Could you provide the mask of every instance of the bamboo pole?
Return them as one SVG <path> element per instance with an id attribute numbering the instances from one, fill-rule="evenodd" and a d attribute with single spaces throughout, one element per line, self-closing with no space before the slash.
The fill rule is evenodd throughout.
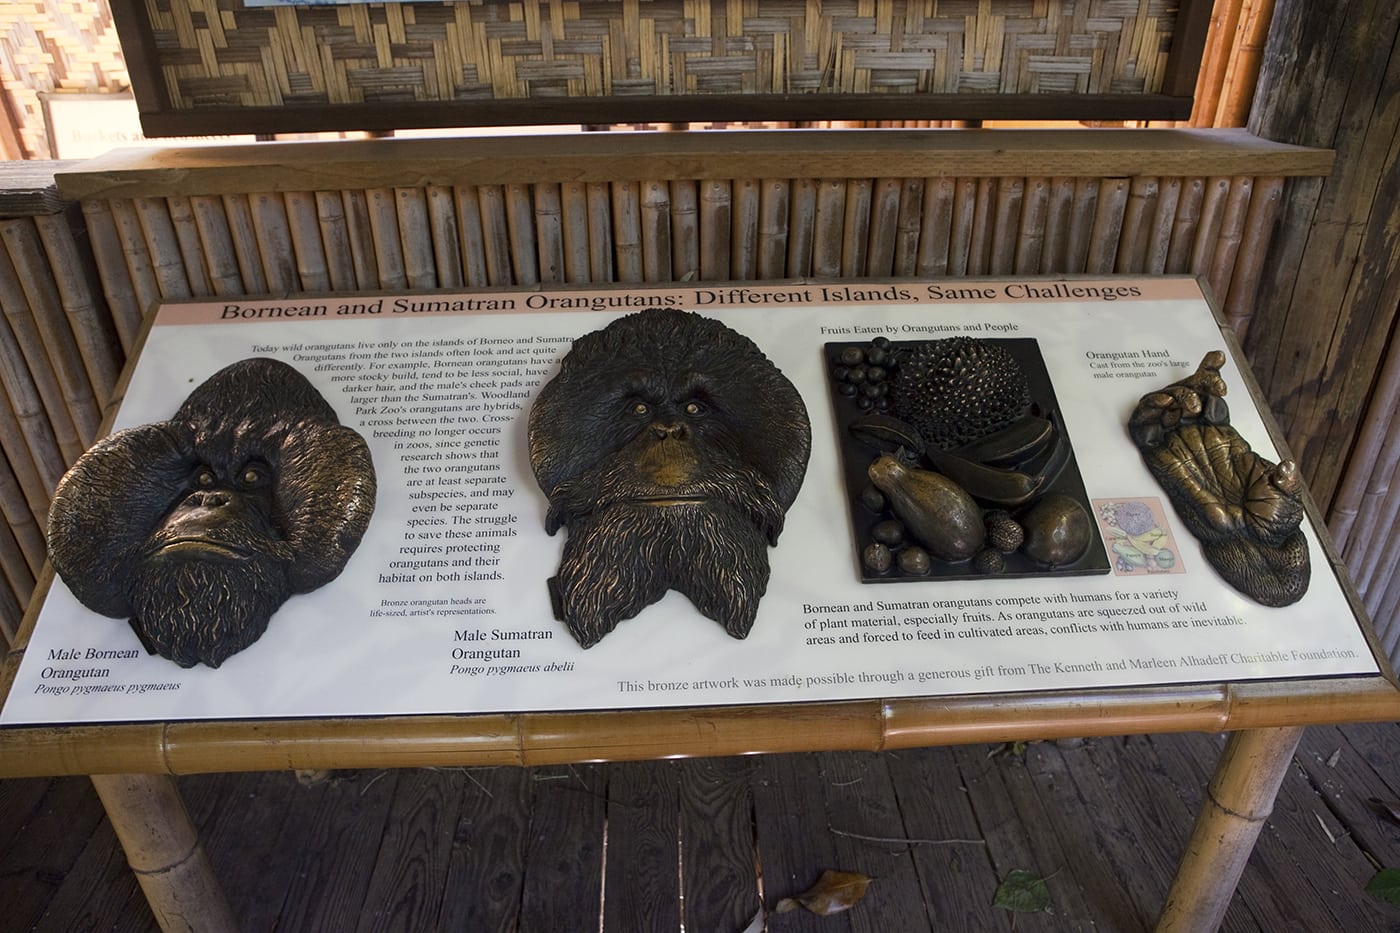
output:
<path id="1" fill-rule="evenodd" d="M 1224 299 L 1223 314 L 1239 342 L 1244 343 L 1253 314 L 1260 282 L 1264 273 L 1275 221 L 1281 208 L 1284 185 L 1283 177 L 1256 177 L 1230 287 Z"/>
<path id="2" fill-rule="evenodd" d="M 213 294 L 210 274 L 206 265 L 190 197 L 179 195 L 172 195 L 164 200 L 163 209 L 155 216 L 166 215 L 177 245 L 182 277 L 186 281 L 190 297 L 207 297 Z"/>
<path id="3" fill-rule="evenodd" d="M 815 245 L 817 191 L 817 182 L 810 178 L 795 178 L 792 183 L 790 195 L 790 209 L 788 227 L 788 243 L 787 276 L 796 278 L 805 277 L 811 274 Z"/>
<path id="4" fill-rule="evenodd" d="M 616 182 L 611 186 L 612 200 L 613 240 L 617 282 L 640 282 L 644 274 L 641 243 L 640 187 L 638 182 Z"/>
<path id="5" fill-rule="evenodd" d="M 1044 240 L 1040 268 L 1041 274 L 1054 274 L 1068 272 L 1070 268 L 1070 231 L 1073 214 L 1076 184 L 1073 178 L 1054 176 L 1051 180 L 1047 204 Z"/>
<path id="6" fill-rule="evenodd" d="M 432 289 L 438 286 L 436 255 L 425 189 L 420 187 L 399 187 L 394 190 L 394 202 L 401 254 L 403 258 L 405 283 L 409 289 Z"/>
<path id="7" fill-rule="evenodd" d="M 589 251 L 589 223 L 586 185 L 578 182 L 566 182 L 561 187 L 561 207 L 565 278 L 566 282 L 576 284 L 590 282 Z"/>
<path id="8" fill-rule="evenodd" d="M 1213 125 L 1217 127 L 1234 127 L 1246 125 L 1259 75 L 1264 45 L 1273 16 L 1274 0 L 1242 0 L 1239 16 L 1240 25 L 1231 48 Z"/>
<path id="9" fill-rule="evenodd" d="M 147 253 L 161 298 L 167 300 L 193 297 L 190 279 L 186 272 L 184 255 L 164 198 L 143 197 L 134 199 L 132 204 L 141 232 L 147 245 Z"/>
<path id="10" fill-rule="evenodd" d="M 958 178 L 954 187 L 948 258 L 944 274 L 956 276 L 967 275 L 971 267 L 970 257 L 974 230 L 977 196 L 977 180 L 973 178 Z"/>
<path id="11" fill-rule="evenodd" d="M 841 270 L 842 236 L 845 224 L 844 216 L 846 201 L 845 195 L 846 181 L 839 179 L 822 179 L 817 182 L 813 237 L 812 274 L 822 277 L 837 277 Z"/>
<path id="12" fill-rule="evenodd" d="M 232 296 L 246 294 L 224 205 L 219 198 L 211 196 L 192 196 L 190 200 L 192 212 L 202 248 L 212 293 L 217 296 Z"/>
<path id="13" fill-rule="evenodd" d="M 284 199 L 287 216 L 288 228 L 300 291 L 318 293 L 328 292 L 331 287 L 331 278 L 321 232 L 320 219 L 314 194 L 310 192 L 286 192 Z"/>
<path id="14" fill-rule="evenodd" d="M 111 316 L 96 300 L 87 256 L 80 253 L 67 217 L 58 215 L 35 215 L 34 222 L 58 291 L 61 306 L 76 340 L 90 383 L 100 404 L 105 404 L 110 398 L 121 369 L 119 344 Z"/>
<path id="15" fill-rule="evenodd" d="M 453 188 L 441 185 L 428 185 L 425 191 L 435 273 L 438 286 L 445 288 L 459 288 L 465 284 L 461 262 L 461 247 Z"/>
<path id="16" fill-rule="evenodd" d="M 1070 206 L 1068 225 L 1065 232 L 1066 241 L 1065 252 L 1067 272 L 1076 273 L 1084 272 L 1088 265 L 1095 219 L 1097 215 L 1097 204 L 1101 185 L 1099 179 L 1079 178 L 1074 182 L 1074 196 Z"/>
<path id="17" fill-rule="evenodd" d="M 239 929 L 171 777 L 159 775 L 120 774 L 116 775 L 95 775 L 91 778 L 131 866 L 162 931 L 197 931 L 201 933 L 233 933 Z"/>
<path id="18" fill-rule="evenodd" d="M 991 240 L 987 270 L 993 275 L 1007 275 L 1014 272 L 1022 208 L 1025 198 L 1025 179 L 1017 176 L 1007 176 L 998 179 L 994 195 L 993 216 L 990 234 Z"/>
<path id="19" fill-rule="evenodd" d="M 1376 587 L 1378 597 L 1374 600 L 1375 608 L 1367 610 L 1372 617 L 1387 621 L 1380 633 L 1379 638 L 1384 654 L 1391 659 L 1395 658 L 1400 647 L 1400 624 L 1396 624 L 1396 620 L 1400 615 L 1400 574 L 1395 574 L 1393 565 L 1387 576 L 1380 577 L 1386 585 Z"/>
<path id="20" fill-rule="evenodd" d="M 0 529 L 0 577 L 4 578 L 6 585 L 3 589 L 11 594 L 17 604 L 27 604 L 33 593 L 36 578 L 30 554 L 32 548 L 19 541 L 18 534 L 36 528 L 31 517 L 26 525 L 19 528 L 9 525 Z M 6 484 L 13 485 L 13 481 L 5 479 L 6 470 L 0 459 L 0 496 L 4 496 Z M 15 630 L 4 631 L 6 647 L 14 640 Z"/>
<path id="21" fill-rule="evenodd" d="M 671 218 L 669 186 L 664 182 L 646 181 L 639 185 L 640 236 L 643 280 L 647 282 L 671 282 L 671 269 L 672 251 L 670 222 Z"/>
<path id="22" fill-rule="evenodd" d="M 590 280 L 597 283 L 614 282 L 616 263 L 613 246 L 611 188 L 608 183 L 588 183 L 587 191 L 589 230 Z"/>
<path id="23" fill-rule="evenodd" d="M 700 219 L 698 186 L 694 180 L 673 180 L 668 183 L 670 200 L 670 213 L 672 256 L 671 270 L 673 279 L 679 282 L 693 281 L 700 273 Z"/>
<path id="24" fill-rule="evenodd" d="M 250 218 L 255 239 L 254 243 L 269 293 L 282 295 L 297 292 L 299 284 L 289 224 L 284 201 L 279 194 L 256 194 L 249 199 Z"/>
<path id="25" fill-rule="evenodd" d="M 536 183 L 533 187 L 534 195 L 533 222 L 536 233 L 536 242 L 539 282 L 555 284 L 566 282 L 564 250 L 563 209 L 560 185 L 551 183 Z"/>
<path id="26" fill-rule="evenodd" d="M 1130 183 L 1127 203 L 1124 213 L 1121 237 L 1113 270 L 1118 274 L 1141 273 L 1146 265 L 1148 248 L 1154 229 L 1152 221 L 1155 216 L 1159 189 L 1158 179 L 1150 176 L 1136 176 Z"/>
<path id="27" fill-rule="evenodd" d="M 534 285 L 540 282 L 540 266 L 536 243 L 533 200 L 531 194 L 531 185 L 511 183 L 504 186 L 506 216 L 513 275 L 517 284 Z"/>
<path id="28" fill-rule="evenodd" d="M 1206 272 L 1207 280 L 1216 299 L 1223 303 L 1229 293 L 1245 229 L 1253 188 L 1253 177 L 1241 176 L 1230 180 L 1214 249 Z"/>
<path id="29" fill-rule="evenodd" d="M 789 225 L 791 208 L 790 185 L 785 179 L 769 179 L 760 182 L 758 234 L 757 278 L 767 280 L 785 278 L 789 247 Z"/>
<path id="30" fill-rule="evenodd" d="M 841 274 L 846 277 L 859 277 L 867 274 L 867 253 L 870 236 L 872 192 L 872 181 L 867 178 L 852 178 L 845 183 L 846 192 L 841 231 L 841 255 L 840 266 Z"/>
<path id="31" fill-rule="evenodd" d="M 1225 73 L 1228 66 L 1230 50 L 1234 44 L 1239 16 L 1239 4 L 1234 2 L 1216 4 L 1207 36 L 1207 46 L 1202 59 L 1203 66 L 1198 77 L 1192 115 L 1190 121 L 1191 126 L 1210 127 L 1215 125 Z"/>
<path id="32" fill-rule="evenodd" d="M 1288 770 L 1302 733 L 1301 726 L 1233 732 L 1221 756 L 1156 927 L 1157 933 L 1191 933 L 1219 928 L 1261 828 L 1272 811 L 1273 802 Z"/>
<path id="33" fill-rule="evenodd" d="M 1165 274 L 1184 274 L 1189 270 L 1200 219 L 1200 214 L 1206 187 L 1206 179 L 1199 177 L 1190 177 L 1183 180 L 1172 229 L 1171 241 L 1168 250 L 1165 269 Z"/>
<path id="34" fill-rule="evenodd" d="M 1231 182 L 1229 177 L 1217 176 L 1208 179 L 1205 183 L 1197 228 L 1188 271 L 1196 275 L 1207 275 L 1212 267 L 1222 229 Z"/>
<path id="35" fill-rule="evenodd" d="M 927 178 L 924 183 L 925 192 L 920 223 L 920 233 L 916 266 L 916 274 L 922 277 L 940 277 L 948 273 L 955 209 L 956 181 L 945 177 Z"/>
<path id="36" fill-rule="evenodd" d="M 900 178 L 880 178 L 875 180 L 872 193 L 865 275 L 884 278 L 894 274 L 895 257 L 899 244 L 900 229 L 899 225 L 902 187 Z"/>
<path id="37" fill-rule="evenodd" d="M 896 238 L 892 269 L 892 274 L 899 277 L 911 277 L 916 274 L 923 208 L 925 182 L 923 178 L 911 177 L 900 180 L 899 204 L 896 220 Z"/>
<path id="38" fill-rule="evenodd" d="M 1336 550 L 1354 567 L 1354 556 L 1350 548 L 1354 523 L 1360 514 L 1374 519 L 1389 487 L 1389 475 L 1379 470 L 1386 464 L 1393 470 L 1400 455 L 1400 340 L 1388 342 L 1385 356 L 1355 444 L 1348 461 L 1348 469 L 1341 480 L 1328 517 L 1328 525 Z M 1369 544 L 1369 527 L 1358 530 L 1358 544 Z"/>
<path id="39" fill-rule="evenodd" d="M 73 401 L 68 396 L 70 386 L 60 375 L 55 364 L 48 358 L 43 335 L 25 290 L 20 272 L 7 249 L 0 252 L 0 304 L 17 348 L 32 379 L 62 461 L 70 464 L 83 452 L 90 438 L 89 431 L 95 431 L 95 404 L 85 409 L 83 423 L 78 423 Z M 37 463 L 46 458 L 46 436 L 38 433 L 36 423 L 36 432 L 25 436 Z"/>
<path id="40" fill-rule="evenodd" d="M 62 301 L 49 256 L 45 250 L 36 225 L 31 218 L 0 221 L 0 238 L 9 254 L 34 320 L 48 364 L 52 367 L 83 445 L 89 444 L 96 438 L 101 418 L 84 351 L 74 330 L 74 324 L 92 324 L 84 321 L 70 321 Z M 106 367 L 98 366 L 98 374 L 109 380 L 108 387 L 116 382 L 110 359 Z M 28 359 L 32 366 L 42 358 L 36 354 Z M 102 352 L 94 348 L 88 352 L 96 358 Z M 89 339 L 100 339 L 99 334 L 87 334 Z"/>
<path id="41" fill-rule="evenodd" d="M 713 179 L 700 182 L 699 214 L 700 226 L 700 280 L 705 281 L 722 281 L 730 279 L 732 238 L 732 190 L 728 181 Z"/>
<path id="42" fill-rule="evenodd" d="M 259 295 L 268 293 L 268 282 L 264 271 L 249 197 L 242 194 L 223 195 L 223 202 L 235 256 L 247 294 Z"/>
<path id="43" fill-rule="evenodd" d="M 357 282 L 344 201 L 339 191 L 329 190 L 319 190 L 314 193 L 316 223 L 324 252 L 330 288 L 336 291 L 352 291 L 357 289 Z"/>
<path id="44" fill-rule="evenodd" d="M 1091 274 L 1108 274 L 1112 272 L 1116 261 L 1116 255 L 1124 223 L 1124 216 L 1129 196 L 1130 182 L 1123 178 L 1106 178 L 1100 181 L 1093 222 L 1089 237 L 1089 247 L 1084 269 Z"/>
<path id="45" fill-rule="evenodd" d="M 0 405 L 0 445 L 32 515 L 41 526 L 46 524 L 50 503 L 50 495 L 70 462 L 63 455 L 29 369 L 7 322 L 0 320 L 0 400 L 6 404 Z M 0 289 L 0 301 L 5 291 Z"/>
<path id="46" fill-rule="evenodd" d="M 732 181 L 731 228 L 730 260 L 731 264 L 731 278 L 738 280 L 752 280 L 757 277 L 758 261 L 760 194 L 760 184 L 757 179 L 745 178 Z"/>
<path id="47" fill-rule="evenodd" d="M 1049 211 L 1051 180 L 1045 177 L 1032 177 L 1026 179 L 1021 208 L 1021 213 L 1018 219 L 1012 270 L 1016 275 L 1033 275 L 1039 273 L 1045 249 L 1046 229 Z"/>
<path id="48" fill-rule="evenodd" d="M 4 651 L 0 653 L 0 659 L 14 647 L 18 640 L 18 632 L 21 625 L 23 614 L 23 604 L 15 593 L 8 589 L 0 588 L 0 638 L 3 642 Z"/>
<path id="49" fill-rule="evenodd" d="M 83 215 L 97 271 L 123 353 L 129 355 L 134 347 L 140 330 L 144 307 L 138 297 L 121 243 L 109 203 L 103 200 L 93 200 L 82 203 Z"/>
<path id="50" fill-rule="evenodd" d="M 375 290 L 381 287 L 378 265 L 375 255 L 374 235 L 370 218 L 369 201 L 366 191 L 361 190 L 341 190 L 340 194 L 345 220 L 347 240 L 350 248 L 351 262 L 358 288 L 362 290 Z"/>
<path id="51" fill-rule="evenodd" d="M 1165 272 L 1173 227 L 1182 187 L 1182 179 L 1178 177 L 1160 178 L 1155 208 L 1151 222 L 1148 247 L 1144 260 L 1143 272 L 1152 275 L 1159 275 Z"/>
<path id="52" fill-rule="evenodd" d="M 1356 547 L 1350 548 L 1351 558 L 1348 564 L 1352 571 L 1354 582 L 1363 595 L 1365 608 L 1374 617 L 1379 617 L 1383 601 L 1386 597 L 1388 583 L 1400 568 L 1400 551 L 1389 545 L 1390 534 L 1400 516 L 1400 485 L 1393 484 L 1397 454 L 1392 434 L 1380 448 L 1376 461 L 1366 466 L 1357 465 L 1368 473 L 1368 488 L 1375 511 L 1362 518 L 1364 528 L 1352 531 Z M 1392 431 L 1399 423 L 1396 413 L 1386 420 Z"/>
<path id="53" fill-rule="evenodd" d="M 504 191 L 501 186 L 490 185 L 477 187 L 478 208 L 481 220 L 483 248 L 489 286 L 509 285 L 513 283 L 513 277 L 510 253 L 511 244 L 506 216 Z"/>
<path id="54" fill-rule="evenodd" d="M 479 193 L 475 186 L 457 186 L 452 189 L 460 247 L 460 259 L 465 286 L 473 287 L 483 287 L 490 284 Z"/>
<path id="55" fill-rule="evenodd" d="M 369 228 L 373 241 L 373 257 L 380 288 L 392 291 L 405 290 L 408 286 L 395 192 L 393 188 L 376 188 L 365 191 Z"/>
<path id="56" fill-rule="evenodd" d="M 6 525 L 25 561 L 27 585 L 30 591 L 41 573 L 46 559 L 45 527 L 41 523 L 45 517 L 36 514 L 7 454 L 0 457 L 0 511 L 6 519 Z M 22 603 L 27 603 L 29 596 L 28 590 L 21 595 L 12 575 L 11 584 Z M 0 416 L 4 421 L 11 419 Z"/>
<path id="57" fill-rule="evenodd" d="M 970 235 L 966 270 L 968 275 L 986 275 L 990 269 L 992 247 L 995 236 L 995 197 L 1000 178 L 981 177 L 975 180 L 976 192 L 972 215 L 972 226 Z"/>

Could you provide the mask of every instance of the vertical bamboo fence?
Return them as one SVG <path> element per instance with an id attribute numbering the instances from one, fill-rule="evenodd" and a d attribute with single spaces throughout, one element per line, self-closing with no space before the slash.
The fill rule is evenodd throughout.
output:
<path id="1" fill-rule="evenodd" d="M 144 310 L 158 300 L 366 290 L 407 290 L 577 283 L 714 281 L 796 278 L 913 278 L 990 275 L 1187 273 L 1201 276 L 1237 333 L 1248 333 L 1267 251 L 1275 235 L 1286 177 L 1323 175 L 1332 163 L 1325 151 L 1270 144 L 1240 131 L 1155 130 L 985 131 L 830 130 L 781 133 L 633 134 L 481 140 L 384 140 L 116 154 L 61 174 L 59 191 L 76 205 L 57 213 L 0 221 L 0 304 L 5 310 L 5 390 L 10 399 L 0 436 L 24 438 L 23 448 L 7 440 L 5 569 L 9 592 L 0 596 L 5 625 L 12 628 L 43 560 L 41 529 L 53 480 L 87 442 Z M 43 347 L 26 333 L 60 334 Z M 86 242 L 67 223 L 81 216 Z"/>
<path id="2" fill-rule="evenodd" d="M 0 636 L 8 647 L 45 561 L 44 533 L 51 492 L 67 466 L 95 439 L 104 405 L 113 390 L 124 356 L 88 250 L 80 210 L 55 198 L 52 186 L 52 163 L 6 163 L 0 166 L 0 341 L 0 510 L 6 519 L 0 537 Z"/>

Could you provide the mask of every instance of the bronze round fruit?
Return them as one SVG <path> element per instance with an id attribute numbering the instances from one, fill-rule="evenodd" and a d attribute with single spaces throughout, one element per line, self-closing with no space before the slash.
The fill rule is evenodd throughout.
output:
<path id="1" fill-rule="evenodd" d="M 1092 535 L 1091 521 L 1086 509 L 1076 500 L 1060 494 L 1050 494 L 1041 499 L 1022 520 L 1026 538 L 1021 551 L 1028 557 L 1042 564 L 1060 566 L 1072 563 L 1080 558 L 1088 548 Z"/>

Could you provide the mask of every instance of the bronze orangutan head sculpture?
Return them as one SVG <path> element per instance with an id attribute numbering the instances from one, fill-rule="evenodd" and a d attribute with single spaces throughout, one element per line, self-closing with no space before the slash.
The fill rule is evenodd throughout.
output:
<path id="1" fill-rule="evenodd" d="M 568 527 L 558 573 L 549 583 L 555 613 L 585 649 L 673 589 L 687 596 L 699 611 L 739 639 L 748 635 L 769 578 L 767 547 L 775 544 L 804 477 L 810 449 L 810 427 L 805 407 L 795 388 L 749 339 L 716 320 L 677 310 L 649 310 L 629 315 L 578 339 L 534 404 L 529 417 L 529 454 L 536 478 L 551 503 L 545 523 L 549 533 Z"/>
<path id="2" fill-rule="evenodd" d="M 273 613 L 293 594 L 309 592 L 334 579 L 357 547 L 373 512 L 377 485 L 370 453 L 361 435 L 340 424 L 332 408 L 300 373 L 281 361 L 256 357 L 227 366 L 195 389 L 169 421 L 124 429 L 101 440 L 79 459 L 59 483 L 50 511 L 48 540 L 53 566 L 81 603 L 93 611 L 128 621 L 147 650 L 187 667 L 201 662 L 214 668 L 261 637 Z"/>

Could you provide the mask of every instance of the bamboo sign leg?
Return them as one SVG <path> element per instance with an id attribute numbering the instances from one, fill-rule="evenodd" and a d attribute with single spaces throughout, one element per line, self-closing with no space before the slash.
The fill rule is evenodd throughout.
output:
<path id="1" fill-rule="evenodd" d="M 1303 731 L 1297 726 L 1233 732 L 1223 752 L 1156 927 L 1157 933 L 1205 933 L 1219 928 L 1260 831 L 1271 812 L 1275 796 L 1286 775 Z"/>
<path id="2" fill-rule="evenodd" d="M 172 777 L 164 775 L 121 774 L 117 775 L 95 775 L 91 778 L 133 870 L 162 931 L 188 931 L 220 933 L 239 929 L 225 896 L 211 868 Z"/>

